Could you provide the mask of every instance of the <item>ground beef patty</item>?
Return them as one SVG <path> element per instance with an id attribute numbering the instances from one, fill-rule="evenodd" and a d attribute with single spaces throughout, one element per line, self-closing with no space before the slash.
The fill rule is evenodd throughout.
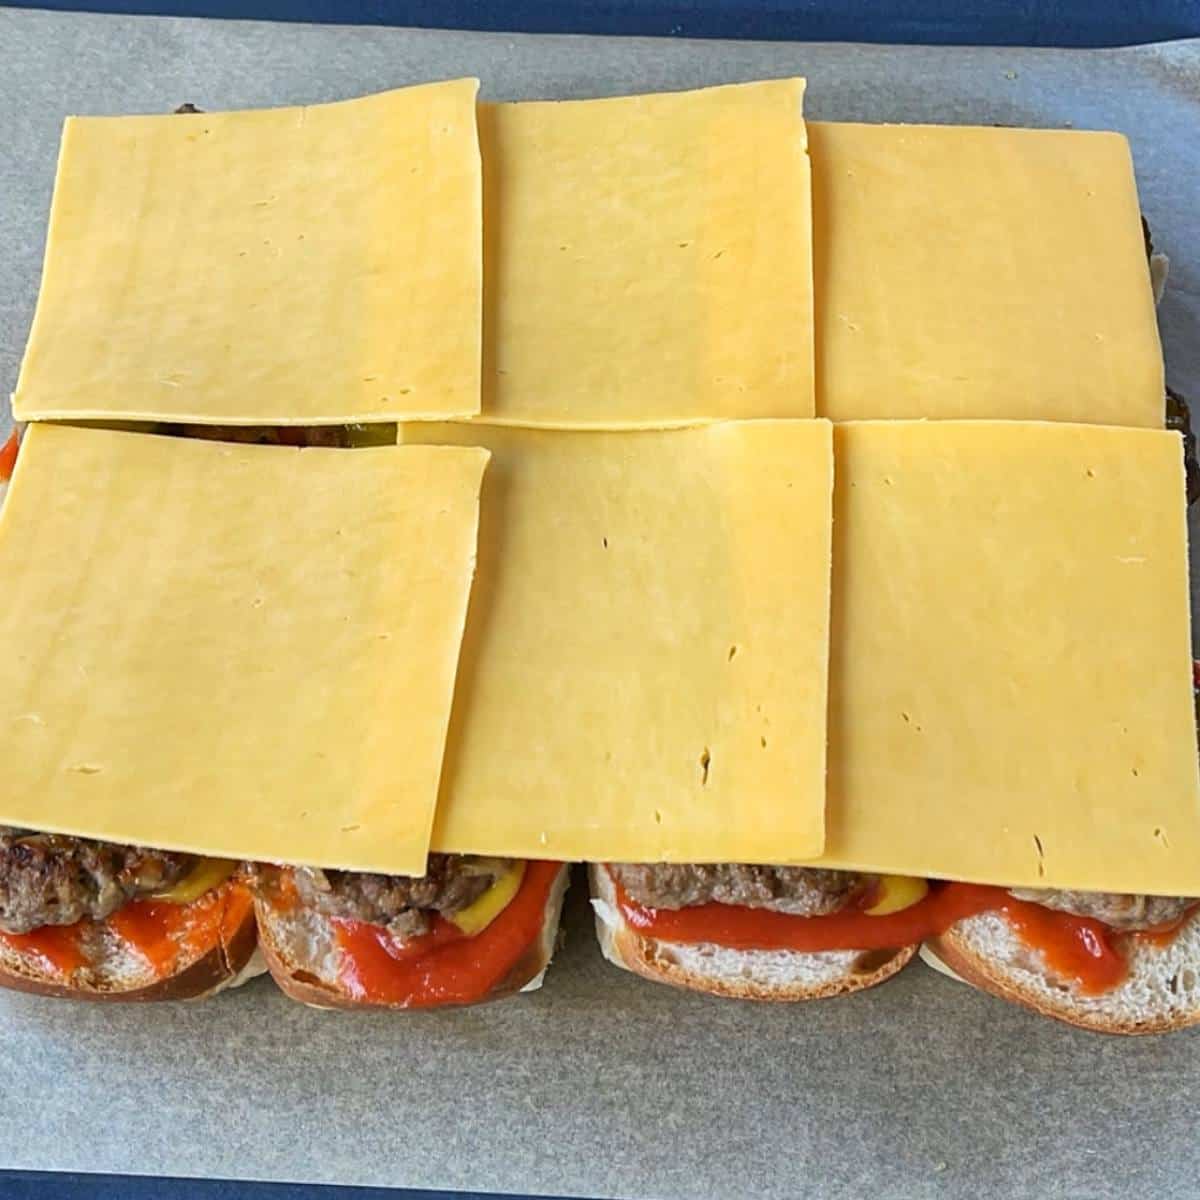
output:
<path id="1" fill-rule="evenodd" d="M 393 933 L 410 938 L 426 932 L 434 912 L 448 917 L 470 905 L 512 866 L 512 860 L 471 856 L 430 854 L 425 876 L 411 877 L 297 867 L 292 872 L 303 903 L 327 915 L 354 919 L 388 927 Z"/>
<path id="2" fill-rule="evenodd" d="M 339 426 L 315 427 L 232 426 L 188 424 L 165 426 L 163 432 L 196 440 L 205 440 L 247 444 L 263 444 L 298 447 L 346 447 L 351 444 L 348 427 Z"/>
<path id="3" fill-rule="evenodd" d="M 1143 930 L 1171 924 L 1181 919 L 1198 901 L 1194 898 L 1169 897 L 1040 889 L 1010 889 L 1010 894 L 1019 899 L 1034 902 L 1048 908 L 1098 920 L 1118 930 L 1125 931 Z"/>
<path id="4" fill-rule="evenodd" d="M 632 899 L 651 908 L 678 909 L 713 902 L 769 909 L 799 916 L 819 916 L 841 911 L 863 895 L 868 885 L 864 877 L 858 873 L 799 867 L 782 867 L 736 864 L 623 864 L 608 865 L 615 879 Z"/>
<path id="5" fill-rule="evenodd" d="M 153 850 L 0 826 L 0 931 L 23 934 L 45 925 L 70 925 L 84 918 L 103 920 L 130 899 L 172 885 L 190 870 L 195 860 L 191 855 Z"/>

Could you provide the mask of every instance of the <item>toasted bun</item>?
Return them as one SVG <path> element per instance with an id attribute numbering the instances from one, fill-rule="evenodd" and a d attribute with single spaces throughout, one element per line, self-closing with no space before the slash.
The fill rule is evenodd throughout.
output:
<path id="1" fill-rule="evenodd" d="M 661 941 L 639 934 L 620 916 L 611 875 L 600 865 L 590 867 L 592 905 L 596 915 L 597 934 L 604 956 L 613 964 L 652 980 L 687 989 L 731 998 L 770 1001 L 797 1001 L 843 995 L 876 986 L 900 971 L 915 956 L 916 945 L 892 951 L 836 951 L 809 953 L 790 951 L 738 951 L 715 944 L 686 944 Z"/>
<path id="2" fill-rule="evenodd" d="M 256 932 L 253 908 L 247 904 L 246 914 L 231 937 L 215 944 L 193 959 L 182 961 L 174 974 L 160 979 L 136 952 L 113 937 L 104 938 L 104 952 L 92 978 L 67 984 L 56 978 L 37 958 L 0 942 L 0 986 L 36 994 L 74 1000 L 133 1002 L 203 999 L 265 972 L 266 967 L 256 950 Z"/>
<path id="3" fill-rule="evenodd" d="M 1130 974 L 1120 986 L 1099 995 L 1087 995 L 1051 976 L 1040 953 L 1024 946 L 1003 914 L 987 913 L 961 921 L 925 946 L 921 957 L 977 988 L 1081 1028 L 1104 1033 L 1132 1035 L 1168 1032 L 1200 1023 L 1200 913 L 1194 913 L 1167 945 L 1133 937 L 1127 941 Z"/>
<path id="4" fill-rule="evenodd" d="M 406 1008 L 401 1004 L 375 1004 L 362 1001 L 348 994 L 338 976 L 338 955 L 329 918 L 302 906 L 286 912 L 261 899 L 256 902 L 260 945 L 269 970 L 276 983 L 290 998 L 313 1007 L 329 1009 Z M 558 873 L 546 903 L 540 934 L 504 979 L 480 1003 L 539 987 L 555 948 L 562 905 L 570 870 L 565 864 Z"/>

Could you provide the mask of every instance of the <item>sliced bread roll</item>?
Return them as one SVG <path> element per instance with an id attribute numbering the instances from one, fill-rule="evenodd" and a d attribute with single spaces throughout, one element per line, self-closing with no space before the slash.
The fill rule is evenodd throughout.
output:
<path id="1" fill-rule="evenodd" d="M 621 916 L 611 875 L 603 866 L 593 865 L 590 869 L 592 900 L 600 945 L 605 957 L 613 964 L 659 983 L 730 998 L 769 1001 L 796 1001 L 842 995 L 873 987 L 894 975 L 911 961 L 918 949 L 915 945 L 886 951 L 833 951 L 806 953 L 784 950 L 740 951 L 713 944 L 685 944 L 657 940 L 634 930 Z"/>
<path id="2" fill-rule="evenodd" d="M 1052 977 L 1040 952 L 1026 947 L 1002 913 L 986 913 L 959 922 L 923 948 L 921 957 L 977 988 L 1078 1027 L 1099 1032 L 1130 1035 L 1168 1032 L 1200 1023 L 1200 912 L 1193 912 L 1172 940 L 1164 944 L 1152 939 L 1130 937 L 1125 941 L 1130 973 L 1119 986 L 1101 994 L 1087 995 L 1070 983 Z"/>
<path id="3" fill-rule="evenodd" d="M 313 1007 L 325 1009 L 406 1008 L 406 1004 L 370 1004 L 350 994 L 342 980 L 340 953 L 330 918 L 305 906 L 277 907 L 261 897 L 256 900 L 260 946 L 273 979 L 290 998 Z M 514 964 L 507 976 L 487 994 L 486 1001 L 539 987 L 555 948 L 562 905 L 570 870 L 565 864 L 559 871 L 547 897 L 540 934 Z"/>
<path id="4" fill-rule="evenodd" d="M 257 941 L 253 907 L 247 902 L 236 927 L 192 956 L 182 958 L 171 975 L 161 976 L 144 957 L 100 924 L 88 930 L 89 967 L 66 980 L 36 953 L 18 949 L 0 938 L 0 987 L 59 998 L 99 1001 L 136 1002 L 204 999 L 266 972 L 266 964 L 256 951 Z"/>

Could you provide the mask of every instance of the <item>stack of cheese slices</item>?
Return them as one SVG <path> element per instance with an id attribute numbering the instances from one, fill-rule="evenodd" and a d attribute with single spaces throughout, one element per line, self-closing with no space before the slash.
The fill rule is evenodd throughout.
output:
<path id="1" fill-rule="evenodd" d="M 0 453 L 7 491 L 0 514 L 0 758 L 0 980 L 13 988 L 91 999 L 199 998 L 267 967 L 287 994 L 316 1006 L 409 1008 L 474 1003 L 537 985 L 552 954 L 570 863 L 587 862 L 601 948 L 610 961 L 653 980 L 730 997 L 795 1001 L 880 984 L 918 953 L 975 985 L 1079 1025 L 1112 1032 L 1159 1032 L 1200 1021 L 1200 797 L 1190 648 L 1183 450 L 1164 422 L 1163 365 L 1129 147 L 1117 133 L 805 123 L 802 79 L 678 93 L 583 101 L 479 104 L 476 80 L 456 80 L 307 108 L 66 120 L 35 319 L 11 407 L 21 430 Z"/>

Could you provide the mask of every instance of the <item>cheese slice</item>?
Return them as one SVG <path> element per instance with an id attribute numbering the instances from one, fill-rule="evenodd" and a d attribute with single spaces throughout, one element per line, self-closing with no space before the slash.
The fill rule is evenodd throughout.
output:
<path id="1" fill-rule="evenodd" d="M 481 105 L 479 116 L 485 191 L 485 283 L 484 416 L 491 421 L 574 427 L 661 427 L 709 417 L 813 416 L 810 182 L 802 108 L 804 80 L 789 79 L 688 92 L 583 101 Z"/>
<path id="2" fill-rule="evenodd" d="M 476 546 L 479 489 L 487 452 L 460 448 L 303 449 L 227 444 L 41 424 L 30 426 L 0 519 L 0 645 L 0 760 L 5 764 L 0 823 L 239 859 L 264 859 L 396 873 L 423 874 Z"/>
<path id="3" fill-rule="evenodd" d="M 1163 368 L 1129 146 L 1118 134 L 988 128 L 811 123 L 815 275 L 817 292 L 817 410 L 833 420 L 918 417 L 1040 419 L 1161 428 L 1164 416 Z"/>
<path id="4" fill-rule="evenodd" d="M 868 422 L 837 425 L 827 842 L 821 865 L 1032 887 L 1200 895 L 1200 789 L 1191 679 L 1183 461 L 1178 434 L 1046 423 Z"/>
<path id="5" fill-rule="evenodd" d="M 556 432 L 466 424 L 405 426 L 401 440 L 486 445 L 495 456 L 484 487 L 478 573 L 472 595 L 432 849 L 565 860 L 794 861 L 820 852 L 823 838 L 827 638 L 832 450 L 827 422 L 721 423 L 677 431 Z"/>
<path id="6" fill-rule="evenodd" d="M 183 116 L 68 118 L 64 130 L 37 311 L 14 399 L 16 418 L 140 418 L 223 424 L 305 424 L 393 421 L 398 417 L 465 415 L 478 412 L 481 332 L 481 176 L 475 117 L 476 80 L 463 79 L 325 105 Z"/>

